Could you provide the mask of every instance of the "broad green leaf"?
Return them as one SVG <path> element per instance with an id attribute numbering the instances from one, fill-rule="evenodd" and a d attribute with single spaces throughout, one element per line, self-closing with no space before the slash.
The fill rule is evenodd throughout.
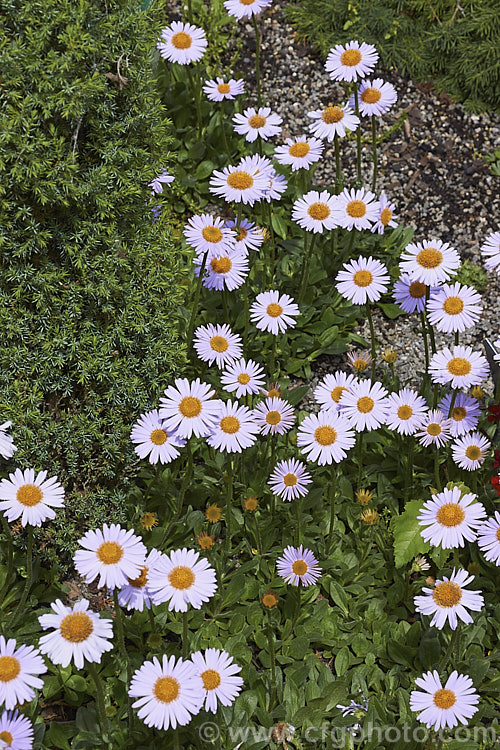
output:
<path id="1" fill-rule="evenodd" d="M 395 519 L 393 523 L 394 539 L 394 547 L 395 565 L 399 568 L 409 563 L 416 556 L 429 551 L 429 543 L 424 540 L 420 533 L 422 528 L 418 523 L 417 517 L 420 513 L 423 504 L 421 500 L 413 500 L 407 503 L 403 513 Z"/>

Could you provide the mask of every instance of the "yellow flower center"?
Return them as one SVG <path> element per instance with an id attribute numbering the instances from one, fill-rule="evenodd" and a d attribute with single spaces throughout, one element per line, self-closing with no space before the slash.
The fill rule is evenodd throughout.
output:
<path id="1" fill-rule="evenodd" d="M 159 428 L 152 431 L 150 437 L 151 442 L 155 445 L 163 445 L 167 440 L 167 434 L 165 430 Z"/>
<path id="2" fill-rule="evenodd" d="M 217 89 L 219 93 L 224 94 L 226 94 L 230 92 L 230 85 L 226 83 L 222 83 L 217 85 Z"/>
<path id="3" fill-rule="evenodd" d="M 257 498 L 253 496 L 250 496 L 244 499 L 244 508 L 249 511 L 254 511 L 258 508 L 258 503 Z"/>
<path id="4" fill-rule="evenodd" d="M 88 639 L 94 629 L 92 621 L 89 615 L 84 612 L 73 612 L 64 617 L 59 626 L 61 635 L 64 639 L 72 643 L 80 643 Z"/>
<path id="5" fill-rule="evenodd" d="M 461 506 L 456 503 L 446 503 L 439 508 L 436 515 L 437 522 L 447 527 L 454 527 L 459 525 L 465 520 L 465 513 Z"/>
<path id="6" fill-rule="evenodd" d="M 187 49 L 191 47 L 192 43 L 192 37 L 184 31 L 175 33 L 172 37 L 171 40 L 172 45 L 177 49 Z"/>
<path id="7" fill-rule="evenodd" d="M 254 183 L 253 177 L 247 172 L 240 170 L 238 170 L 228 175 L 227 180 L 227 184 L 234 189 L 239 190 L 246 190 L 252 187 Z"/>
<path id="8" fill-rule="evenodd" d="M 183 590 L 190 588 L 193 584 L 195 580 L 195 575 L 189 567 L 183 566 L 177 566 L 169 573 L 168 578 L 171 585 L 176 589 Z"/>
<path id="9" fill-rule="evenodd" d="M 337 403 L 339 402 L 343 392 L 349 389 L 343 386 L 337 386 L 331 390 L 331 399 Z"/>
<path id="10" fill-rule="evenodd" d="M 431 423 L 427 426 L 427 430 L 428 434 L 435 437 L 441 434 L 442 430 L 441 425 L 438 423 Z"/>
<path id="11" fill-rule="evenodd" d="M 213 350 L 220 353 L 225 352 L 228 348 L 228 343 L 227 339 L 221 336 L 215 335 L 210 340 L 210 345 Z"/>
<path id="12" fill-rule="evenodd" d="M 409 293 L 412 298 L 416 299 L 424 297 L 426 292 L 426 285 L 420 282 L 416 281 L 409 284 Z"/>
<path id="13" fill-rule="evenodd" d="M 278 601 L 278 600 L 277 596 L 273 593 L 269 593 L 268 591 L 262 598 L 262 602 L 265 607 L 270 608 L 271 608 L 277 605 Z"/>
<path id="14" fill-rule="evenodd" d="M 448 608 L 457 605 L 460 601 L 462 597 L 462 592 L 461 588 L 458 584 L 448 581 L 440 583 L 436 586 L 432 594 L 433 599 L 439 606 Z"/>
<path id="15" fill-rule="evenodd" d="M 145 512 L 141 518 L 141 525 L 145 530 L 150 531 L 153 527 L 158 525 L 158 519 L 155 513 Z"/>
<path id="16" fill-rule="evenodd" d="M 158 701 L 168 704 L 175 700 L 178 696 L 180 691 L 180 686 L 178 681 L 172 677 L 161 677 L 156 680 L 153 690 L 153 692 Z"/>
<path id="17" fill-rule="evenodd" d="M 353 200 L 348 203 L 346 207 L 346 211 L 348 215 L 354 218 L 359 218 L 363 217 L 366 213 L 366 205 L 363 201 L 357 200 Z"/>
<path id="18" fill-rule="evenodd" d="M 43 498 L 43 493 L 39 487 L 33 484 L 25 484 L 17 489 L 16 496 L 18 502 L 27 507 L 31 507 L 40 503 Z"/>
<path id="19" fill-rule="evenodd" d="M 237 381 L 241 384 L 245 385 L 249 383 L 251 378 L 250 377 L 247 373 L 240 373 L 237 378 Z"/>
<path id="20" fill-rule="evenodd" d="M 383 226 L 387 226 L 391 220 L 393 215 L 392 211 L 388 208 L 384 208 L 381 213 L 380 220 Z M 425 289 L 424 292 L 425 294 Z"/>
<path id="21" fill-rule="evenodd" d="M 308 567 L 306 562 L 302 560 L 296 560 L 292 565 L 292 570 L 295 574 L 299 576 L 303 576 L 307 571 Z"/>
<path id="22" fill-rule="evenodd" d="M 370 271 L 366 270 L 358 270 L 353 277 L 353 281 L 357 286 L 362 287 L 367 287 L 372 283 L 373 279 L 373 275 Z"/>
<path id="23" fill-rule="evenodd" d="M 500 543 L 500 528 L 499 526 L 496 532 L 496 538 Z"/>
<path id="24" fill-rule="evenodd" d="M 128 583 L 133 587 L 138 589 L 142 588 L 146 585 L 147 581 L 148 567 L 144 566 L 141 569 L 140 575 L 134 579 L 128 578 Z"/>
<path id="25" fill-rule="evenodd" d="M 465 453 L 466 457 L 474 461 L 478 460 L 481 456 L 482 455 L 480 446 L 474 445 L 470 445 L 466 448 Z"/>
<path id="26" fill-rule="evenodd" d="M 273 318 L 276 318 L 280 316 L 283 312 L 283 307 L 277 303 L 271 303 L 267 306 L 266 311 L 267 315 Z"/>
<path id="27" fill-rule="evenodd" d="M 252 5 L 255 1 L 256 0 L 239 0 L 240 4 L 247 6 L 248 5 Z"/>
<path id="28" fill-rule="evenodd" d="M 203 681 L 203 685 L 206 690 L 213 690 L 217 688 L 221 683 L 221 679 L 219 674 L 216 670 L 208 669 L 201 673 L 201 677 Z"/>
<path id="29" fill-rule="evenodd" d="M 197 398 L 192 396 L 189 396 L 182 398 L 179 404 L 179 410 L 182 415 L 187 418 L 192 418 L 196 417 L 201 413 L 202 409 L 202 402 Z"/>
<path id="30" fill-rule="evenodd" d="M 398 409 L 397 414 L 400 419 L 404 420 L 408 420 L 413 414 L 413 410 L 411 406 L 407 405 L 401 405 Z"/>
<path id="31" fill-rule="evenodd" d="M 357 49 L 348 49 L 341 54 L 340 59 L 341 64 L 348 67 L 352 67 L 358 65 L 362 58 L 361 52 Z"/>
<path id="32" fill-rule="evenodd" d="M 101 562 L 107 565 L 119 563 L 123 556 L 123 547 L 118 543 L 114 541 L 105 541 L 97 548 L 97 556 Z"/>
<path id="33" fill-rule="evenodd" d="M 268 398 L 280 398 L 281 396 L 281 392 L 276 388 L 270 388 L 267 393 Z"/>
<path id="34" fill-rule="evenodd" d="M 213 523 L 217 522 L 222 516 L 222 511 L 220 507 L 214 504 L 212 504 L 207 508 L 205 512 L 205 516 L 207 520 Z"/>
<path id="35" fill-rule="evenodd" d="M 374 525 L 379 519 L 379 515 L 377 511 L 373 509 L 368 509 L 363 511 L 361 515 L 361 520 L 365 523 L 370 525 Z"/>
<path id="36" fill-rule="evenodd" d="M 309 153 L 310 149 L 310 145 L 306 142 L 296 142 L 289 147 L 289 154 L 294 157 L 301 158 L 305 157 Z"/>
<path id="37" fill-rule="evenodd" d="M 236 240 L 237 241 L 239 242 L 244 240 L 247 236 L 248 233 L 246 229 L 245 228 L 240 226 L 239 230 L 239 234 L 237 235 Z"/>
<path id="38" fill-rule="evenodd" d="M 337 437 L 337 433 L 333 427 L 327 425 L 316 427 L 314 435 L 316 442 L 323 446 L 327 446 L 332 445 L 336 441 Z"/>
<path id="39" fill-rule="evenodd" d="M 381 98 L 381 94 L 380 90 L 370 87 L 364 89 L 361 95 L 361 99 L 364 103 L 373 104 L 378 102 Z"/>
<path id="40" fill-rule="evenodd" d="M 211 549 L 212 546 L 214 541 L 212 536 L 210 535 L 204 534 L 200 534 L 198 537 L 198 543 L 201 548 L 207 550 L 207 549 Z"/>
<path id="41" fill-rule="evenodd" d="M 298 480 L 297 476 L 295 474 L 291 473 L 287 473 L 283 478 L 283 483 L 284 481 L 285 486 L 289 487 L 294 486 L 297 484 Z"/>
<path id="42" fill-rule="evenodd" d="M 471 364 L 467 359 L 459 357 L 453 357 L 447 364 L 447 368 L 449 372 L 453 375 L 458 376 L 463 376 L 469 374 L 471 370 Z"/>
<path id="43" fill-rule="evenodd" d="M 452 707 L 456 702 L 456 697 L 454 692 L 450 690 L 446 689 L 440 689 L 436 691 L 433 697 L 433 702 L 437 708 L 446 710 Z"/>
<path id="44" fill-rule="evenodd" d="M 443 308 L 446 313 L 450 315 L 456 315 L 461 313 L 464 308 L 464 304 L 461 298 L 456 296 L 453 296 L 446 299 L 443 305 Z"/>
<path id="45" fill-rule="evenodd" d="M 0 740 L 1 740 L 9 746 L 11 746 L 13 741 L 13 737 L 11 733 L 7 730 L 3 730 L 0 734 Z"/>
<path id="46" fill-rule="evenodd" d="M 456 421 L 461 421 L 466 418 L 467 413 L 465 408 L 460 406 L 458 407 L 454 407 L 452 411 L 452 418 Z"/>
<path id="47" fill-rule="evenodd" d="M 20 674 L 21 670 L 21 666 L 19 661 L 16 657 L 10 656 L 0 656 L 0 682 L 9 682 L 13 680 Z"/>
<path id="48" fill-rule="evenodd" d="M 203 238 L 208 242 L 212 243 L 216 243 L 220 242 L 223 236 L 222 231 L 217 227 L 213 225 L 202 228 L 202 234 Z"/>
<path id="49" fill-rule="evenodd" d="M 248 124 L 249 124 L 251 128 L 256 129 L 261 128 L 265 125 L 266 121 L 266 118 L 258 114 L 255 114 L 248 119 Z"/>
<path id="50" fill-rule="evenodd" d="M 232 266 L 232 262 L 227 256 L 225 257 L 213 258 L 210 263 L 212 270 L 216 273 L 227 273 L 231 270 Z"/>
<path id="51" fill-rule="evenodd" d="M 343 119 L 344 115 L 344 111 L 338 106 L 328 107 L 322 112 L 321 119 L 327 124 L 331 124 L 336 123 Z"/>
<path id="52" fill-rule="evenodd" d="M 220 429 L 224 432 L 228 434 L 233 434 L 237 432 L 240 428 L 240 422 L 236 417 L 232 416 L 225 416 L 220 421 Z"/>
<path id="53" fill-rule="evenodd" d="M 326 219 L 330 215 L 331 211 L 327 204 L 320 202 L 314 202 L 308 207 L 307 212 L 311 218 L 321 221 Z"/>
<path id="54" fill-rule="evenodd" d="M 443 261 L 443 254 L 438 250 L 434 248 L 425 248 L 420 251 L 416 257 L 416 260 L 419 265 L 427 269 L 437 268 Z"/>
<path id="55" fill-rule="evenodd" d="M 352 364 L 355 369 L 359 371 L 364 371 L 366 368 L 368 364 L 366 360 L 362 359 L 355 359 Z"/>
<path id="56" fill-rule="evenodd" d="M 275 425 L 279 424 L 282 420 L 280 412 L 276 410 L 270 410 L 266 415 L 265 419 L 267 423 L 271 425 Z"/>
<path id="57" fill-rule="evenodd" d="M 375 403 L 372 398 L 367 396 L 362 396 L 364 397 L 359 398 L 357 402 L 357 407 L 359 412 L 364 413 L 368 413 L 372 411 L 374 407 Z"/>

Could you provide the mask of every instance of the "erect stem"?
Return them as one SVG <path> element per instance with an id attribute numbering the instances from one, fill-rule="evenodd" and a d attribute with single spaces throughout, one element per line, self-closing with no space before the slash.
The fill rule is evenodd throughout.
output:
<path id="1" fill-rule="evenodd" d="M 303 300 L 307 287 L 309 276 L 309 272 L 311 259 L 316 237 L 316 236 L 313 232 L 311 239 L 306 255 L 304 259 L 302 270 L 300 291 L 298 299 L 299 305 Z"/>
<path id="2" fill-rule="evenodd" d="M 270 259 L 269 263 L 270 267 L 269 269 L 270 273 L 271 284 L 273 283 L 275 270 L 275 261 L 276 257 L 275 242 L 275 235 L 272 223 L 272 211 L 271 204 L 269 201 L 267 204 L 268 220 L 268 224 L 270 239 Z"/>
<path id="3" fill-rule="evenodd" d="M 118 592 L 115 587 L 113 590 L 113 598 L 115 614 L 116 631 L 120 656 L 126 666 L 127 684 L 130 685 L 132 675 L 131 672 L 131 665 L 125 642 L 123 620 L 123 614 L 118 599 Z M 128 715 L 129 731 L 131 730 L 133 722 L 133 715 L 130 698 L 128 698 L 128 707 L 127 705 Z"/>
<path id="4" fill-rule="evenodd" d="M 375 334 L 370 304 L 368 302 L 366 306 L 368 322 L 369 322 L 371 342 L 371 355 L 372 359 L 371 370 L 371 378 L 373 382 L 375 379 L 376 353 L 376 343 Z"/>
<path id="5" fill-rule="evenodd" d="M 425 358 L 426 376 L 428 375 L 429 365 L 430 362 L 429 357 L 429 348 L 428 344 L 426 323 L 425 312 L 421 312 L 420 315 L 422 329 L 422 333 L 424 346 Z"/>
<path id="6" fill-rule="evenodd" d="M 256 515 L 255 511 L 253 514 L 254 520 L 256 539 L 257 548 L 258 552 L 262 555 L 263 550 L 262 547 L 262 543 L 260 534 L 259 525 Z"/>
<path id="7" fill-rule="evenodd" d="M 182 657 L 185 661 L 188 656 L 188 614 L 187 610 L 182 613 L 183 628 L 182 643 Z"/>
<path id="8" fill-rule="evenodd" d="M 275 699 L 276 691 L 276 665 L 274 643 L 274 631 L 272 627 L 271 623 L 268 619 L 267 630 L 268 640 L 271 664 L 271 690 L 269 704 L 269 711 L 273 708 Z"/>
<path id="9" fill-rule="evenodd" d="M 171 528 L 180 516 L 182 509 L 184 498 L 188 485 L 191 480 L 193 461 L 193 457 L 190 440 L 186 445 L 186 449 L 188 457 L 188 463 L 178 498 L 177 508 L 174 515 L 173 515 L 168 524 L 162 537 L 159 547 L 162 547 L 168 537 Z"/>
<path id="10" fill-rule="evenodd" d="M 11 531 L 8 523 L 3 513 L 0 514 L 3 527 L 7 542 L 7 566 L 4 583 L 0 591 L 0 606 L 2 603 L 5 595 L 8 590 L 13 570 L 13 544 Z"/>
<path id="11" fill-rule="evenodd" d="M 435 337 L 433 328 L 432 324 L 428 322 L 426 313 L 424 313 L 430 338 L 432 354 L 436 354 L 436 348 Z M 427 304 L 430 298 L 430 286 L 426 286 L 426 293 L 425 297 L 426 305 L 425 309 L 427 310 Z"/>
<path id="12" fill-rule="evenodd" d="M 335 524 L 335 504 L 337 484 L 337 477 L 336 468 L 332 467 L 332 473 L 331 482 L 329 487 L 330 491 L 330 524 L 326 547 L 326 555 L 330 554 L 329 553 Z"/>
<path id="13" fill-rule="evenodd" d="M 256 43 L 256 52 L 255 69 L 256 73 L 257 93 L 257 106 L 260 107 L 261 105 L 261 93 L 260 70 L 260 44 L 261 42 L 260 37 L 260 33 L 257 22 L 255 14 L 252 14 L 252 19 L 255 33 Z"/>
<path id="14" fill-rule="evenodd" d="M 91 662 L 87 662 L 88 670 L 96 686 L 96 704 L 102 735 L 108 739 L 105 743 L 108 748 L 111 746 L 110 739 L 110 727 L 108 718 L 106 714 L 105 705 L 104 693 L 101 679 L 97 670 L 95 663 Z M 102 742 L 103 737 L 101 737 Z"/>
<path id="15" fill-rule="evenodd" d="M 271 378 L 271 382 L 275 382 L 277 377 L 275 371 L 276 349 L 277 340 L 277 336 L 271 333 L 272 337 L 271 355 L 270 366 L 269 370 Z"/>
<path id="16" fill-rule="evenodd" d="M 227 469 L 228 484 L 226 494 L 226 555 L 230 555 L 231 545 L 231 517 L 233 493 L 233 467 L 231 454 L 228 454 Z"/>
<path id="17" fill-rule="evenodd" d="M 342 179 L 340 161 L 340 146 L 339 137 L 336 131 L 334 136 L 335 158 L 336 169 L 335 182 L 335 193 L 338 194 L 340 193 L 342 185 Z"/>
<path id="18" fill-rule="evenodd" d="M 439 451 L 436 445 L 434 456 L 434 474 L 437 492 L 441 492 L 441 486 L 439 472 Z"/>
<path id="19" fill-rule="evenodd" d="M 361 164 L 361 129 L 360 127 L 361 123 L 359 123 L 356 131 L 357 141 L 357 179 L 360 184 L 362 183 Z M 360 121 L 359 106 L 359 97 L 358 84 L 354 82 L 354 91 L 355 113 Z"/>
<path id="20" fill-rule="evenodd" d="M 445 669 L 448 664 L 457 640 L 459 636 L 458 627 L 458 622 L 457 627 L 452 633 L 448 647 L 444 655 L 440 661 L 438 665 L 438 673 Z"/>
<path id="21" fill-rule="evenodd" d="M 376 119 L 375 115 L 372 115 L 372 139 L 373 161 L 373 167 L 374 165 L 372 184 L 372 190 L 375 191 L 376 187 L 378 172 L 377 144 L 376 129 Z"/>
<path id="22" fill-rule="evenodd" d="M 453 391 L 451 400 L 448 414 L 448 418 L 449 420 L 452 416 L 453 411 L 456 399 L 459 393 L 459 389 L 457 388 L 453 390 Z"/>
<path id="23" fill-rule="evenodd" d="M 23 592 L 20 600 L 13 614 L 11 622 L 9 624 L 10 628 L 14 627 L 20 615 L 23 613 L 25 606 L 33 581 L 33 528 L 30 524 L 28 528 L 27 557 L 27 576 Z"/>
<path id="24" fill-rule="evenodd" d="M 301 512 L 302 498 L 298 497 L 296 500 L 292 501 L 295 505 L 296 519 L 296 531 L 295 538 L 296 546 L 300 546 L 301 530 Z"/>
<path id="25" fill-rule="evenodd" d="M 196 81 L 193 76 L 189 65 L 186 65 L 185 68 L 186 68 L 190 84 L 192 90 L 194 95 L 196 111 L 197 119 L 197 130 L 198 136 L 201 134 L 202 124 L 200 104 L 199 76 L 196 77 Z"/>
<path id="26" fill-rule="evenodd" d="M 220 111 L 219 109 L 220 124 L 222 135 L 223 145 L 225 153 L 229 158 L 230 154 L 225 128 L 225 101 L 222 99 Z"/>
<path id="27" fill-rule="evenodd" d="M 207 250 L 203 256 L 198 279 L 189 323 L 187 331 L 187 346 L 190 347 L 193 334 L 195 321 L 197 312 L 203 276 L 205 270 L 208 252 Z"/>

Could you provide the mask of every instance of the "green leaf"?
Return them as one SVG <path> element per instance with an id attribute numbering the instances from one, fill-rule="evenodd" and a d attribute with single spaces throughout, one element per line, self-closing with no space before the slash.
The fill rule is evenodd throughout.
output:
<path id="1" fill-rule="evenodd" d="M 347 647 L 343 647 L 337 654 L 334 662 L 336 674 L 340 676 L 344 675 L 347 670 L 349 666 L 350 656 L 350 652 Z"/>
<path id="2" fill-rule="evenodd" d="M 400 516 L 396 517 L 393 523 L 394 539 L 394 548 L 395 564 L 398 568 L 407 564 L 417 555 L 428 552 L 429 548 L 429 543 L 425 542 L 420 532 L 422 527 L 418 524 L 417 517 L 421 511 L 422 505 L 422 500 L 413 500 L 406 504 L 405 510 Z"/>
<path id="3" fill-rule="evenodd" d="M 215 167 L 215 165 L 212 161 L 206 160 L 200 163 L 196 169 L 195 176 L 197 180 L 203 180 L 207 178 L 211 174 Z"/>
<path id="4" fill-rule="evenodd" d="M 388 318 L 394 319 L 401 315 L 404 315 L 405 313 L 399 306 L 393 303 L 377 303 L 377 305 Z"/>
<path id="5" fill-rule="evenodd" d="M 272 214 L 271 221 L 273 229 L 276 234 L 283 239 L 286 239 L 287 235 L 287 225 L 286 223 L 279 214 L 273 212 Z"/>

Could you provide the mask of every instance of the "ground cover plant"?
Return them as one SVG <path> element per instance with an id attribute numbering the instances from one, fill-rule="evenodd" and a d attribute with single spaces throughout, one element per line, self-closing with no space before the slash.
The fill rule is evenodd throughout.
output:
<path id="1" fill-rule="evenodd" d="M 267 12 L 268 0 L 225 0 L 226 24 L 237 35 L 240 22 L 254 21 L 257 54 L 255 107 L 237 106 L 248 82 L 218 72 L 208 79 L 203 60 L 210 51 L 195 2 L 186 17 L 159 28 L 156 67 L 164 101 L 186 104 L 171 115 L 186 151 L 142 185 L 149 223 L 179 227 L 180 204 L 204 204 L 184 220 L 177 236 L 185 263 L 184 341 L 190 360 L 178 377 L 169 377 L 154 410 L 146 403 L 130 417 L 130 442 L 143 466 L 122 507 L 125 523 L 93 523 L 78 541 L 72 558 L 81 583 L 65 586 L 55 570 L 42 566 L 34 533 L 52 525 L 65 508 L 66 488 L 35 456 L 30 466 L 19 460 L 24 433 L 8 422 L 0 427 L 0 451 L 5 463 L 0 488 L 2 535 L 0 579 L 0 747 L 14 748 L 281 748 L 493 748 L 498 737 L 500 512 L 499 387 L 491 387 L 500 362 L 500 339 L 492 362 L 460 340 L 484 311 L 479 293 L 462 279 L 459 250 L 437 238 L 413 237 L 398 215 L 394 199 L 377 191 L 377 148 L 391 134 L 384 125 L 383 114 L 397 105 L 397 90 L 375 75 L 378 53 L 373 45 L 355 40 L 330 50 L 325 67 L 345 88 L 345 99 L 308 113 L 308 131 L 281 143 L 281 119 L 267 107 L 259 79 L 259 27 L 254 15 Z M 380 352 L 371 311 L 376 305 L 388 316 L 411 315 L 420 331 L 426 367 L 402 380 L 394 371 L 398 345 Z M 329 185 L 315 186 L 311 180 L 327 139 L 339 153 L 347 138 L 357 141 L 357 159 L 348 173 L 334 172 Z M 344 366 L 324 376 L 308 401 L 308 382 L 315 359 L 325 353 L 344 355 Z M 500 268 L 500 232 L 481 239 L 484 266 L 496 284 Z M 357 320 L 369 320 L 369 342 L 356 333 Z M 436 346 L 436 333 L 446 335 L 446 346 Z"/>

